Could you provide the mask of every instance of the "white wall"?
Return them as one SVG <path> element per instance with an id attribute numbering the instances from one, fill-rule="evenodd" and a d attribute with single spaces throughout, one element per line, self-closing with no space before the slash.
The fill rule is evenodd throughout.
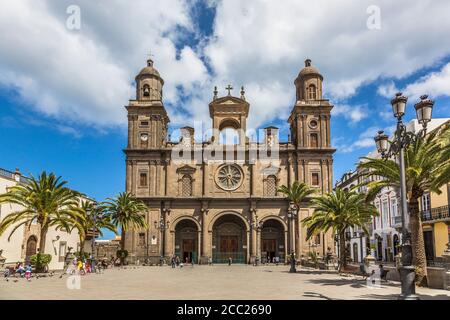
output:
<path id="1" fill-rule="evenodd" d="M 17 229 L 8 242 L 8 238 L 11 232 L 12 228 L 7 229 L 0 237 L 0 247 L 3 251 L 2 256 L 6 258 L 6 263 L 21 261 L 22 246 L 23 238 L 24 228 L 23 226 Z M 16 211 L 20 209 L 19 205 L 4 203 L 0 205 L 0 220 L 1 220 L 11 213 Z M 5 193 L 7 187 L 15 186 L 16 181 L 5 178 L 0 176 L 0 194 Z"/>
<path id="2" fill-rule="evenodd" d="M 64 256 L 65 252 L 61 246 L 65 243 L 65 251 L 69 246 L 73 248 L 72 252 L 79 250 L 79 238 L 78 233 L 75 229 L 71 234 L 61 231 L 56 231 L 55 228 L 50 228 L 46 237 L 46 246 L 45 253 L 52 255 L 52 259 L 48 269 L 53 270 L 63 269 L 64 265 L 63 258 L 60 262 L 60 252 Z M 10 241 L 7 240 L 9 235 L 13 229 L 13 225 L 0 236 L 0 247 L 3 251 L 2 256 L 6 258 L 6 263 L 15 263 L 19 261 L 24 261 L 25 257 L 26 245 L 28 238 L 25 238 L 25 230 L 23 226 L 16 230 L 12 236 Z M 4 219 L 9 214 L 20 210 L 20 206 L 8 203 L 0 204 L 0 220 Z M 7 192 L 6 188 L 16 185 L 18 183 L 14 179 L 10 179 L 0 174 L 0 194 Z M 91 252 L 91 242 L 86 240 L 85 245 L 86 252 Z M 39 242 L 39 231 L 32 234 L 35 235 Z"/>

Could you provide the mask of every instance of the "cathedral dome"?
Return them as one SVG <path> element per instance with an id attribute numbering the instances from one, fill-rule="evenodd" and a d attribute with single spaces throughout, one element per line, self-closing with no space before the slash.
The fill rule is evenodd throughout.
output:
<path id="1" fill-rule="evenodd" d="M 312 66 L 311 61 L 312 60 L 308 59 L 306 60 L 305 61 L 305 66 L 300 72 L 298 76 L 298 78 L 302 78 L 307 76 L 312 75 L 318 76 L 322 78 L 322 76 L 319 71 L 315 66 Z"/>
<path id="2" fill-rule="evenodd" d="M 147 66 L 145 67 L 139 72 L 138 77 L 143 76 L 153 76 L 160 77 L 160 75 L 158 71 L 153 67 L 153 60 L 149 59 L 148 61 L 147 59 Z"/>

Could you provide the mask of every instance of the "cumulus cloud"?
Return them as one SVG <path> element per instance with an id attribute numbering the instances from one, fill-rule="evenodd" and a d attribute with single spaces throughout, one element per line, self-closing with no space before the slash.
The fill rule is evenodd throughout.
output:
<path id="1" fill-rule="evenodd" d="M 369 16 L 366 9 L 374 3 L 368 0 L 359 1 L 343 0 L 338 2 L 295 0 L 254 2 L 233 0 L 206 2 L 216 8 L 212 34 L 206 36 L 198 30 L 199 23 L 192 14 L 192 6 L 198 5 L 200 1 L 186 2 L 179 0 L 152 1 L 136 0 L 131 4 L 125 1 L 113 0 L 107 4 L 85 0 L 77 2 L 81 9 L 81 30 L 71 31 L 66 28 L 66 9 L 73 1 L 22 1 L 0 3 L 0 85 L 17 91 L 26 106 L 30 106 L 48 116 L 101 127 L 124 125 L 127 120 L 123 107 L 134 94 L 133 81 L 135 75 L 145 63 L 145 54 L 152 50 L 156 66 L 165 80 L 164 97 L 173 124 L 184 124 L 187 118 L 208 121 L 207 105 L 211 99 L 213 85 L 217 85 L 223 95 L 225 86 L 230 82 L 235 88 L 234 95 L 239 95 L 240 86 L 245 85 L 247 99 L 251 104 L 249 126 L 255 127 L 275 117 L 286 119 L 294 103 L 295 93 L 293 82 L 308 56 L 325 76 L 324 95 L 338 102 L 334 113 L 353 122 L 361 121 L 367 114 L 364 107 L 350 106 L 345 100 L 356 94 L 360 86 L 381 78 L 387 81 L 387 87 L 378 89 L 381 95 L 389 95 L 395 89 L 388 80 L 402 78 L 424 67 L 431 66 L 450 53 L 450 43 L 446 39 L 450 24 L 447 14 L 450 10 L 450 1 L 377 1 L 381 15 L 381 30 L 371 30 L 365 25 Z M 411 93 L 427 91 L 435 95 L 448 89 L 448 67 L 441 72 L 430 76 L 407 88 Z M 417 20 L 425 12 L 434 19 Z"/>
<path id="2" fill-rule="evenodd" d="M 356 140 L 349 144 L 343 144 L 337 143 L 337 148 L 339 153 L 349 153 L 361 149 L 374 149 L 375 145 L 374 141 L 374 137 L 375 137 L 380 128 L 374 127 L 369 127 L 360 134 Z M 389 135 L 392 135 L 395 130 L 395 126 L 384 128 L 384 132 Z"/>
<path id="3" fill-rule="evenodd" d="M 423 77 L 415 82 L 408 85 L 404 88 L 405 93 L 413 99 L 418 100 L 420 96 L 426 93 L 433 97 L 446 96 L 450 96 L 450 63 L 448 63 L 439 71 L 431 73 Z"/>
<path id="4" fill-rule="evenodd" d="M 346 119 L 350 121 L 352 123 L 356 123 L 368 117 L 368 115 L 367 104 L 359 105 L 338 104 L 337 103 L 332 110 L 332 115 L 337 116 L 342 116 Z"/>

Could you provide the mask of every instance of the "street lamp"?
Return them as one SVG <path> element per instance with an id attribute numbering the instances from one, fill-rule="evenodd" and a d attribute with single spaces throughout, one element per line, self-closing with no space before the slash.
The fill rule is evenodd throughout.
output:
<path id="1" fill-rule="evenodd" d="M 428 99 L 427 95 L 420 96 L 420 100 L 415 106 L 417 118 L 423 129 L 416 134 L 411 132 L 406 132 L 406 126 L 402 123 L 402 118 L 406 110 L 407 97 L 403 96 L 402 93 L 397 93 L 395 97 L 391 101 L 393 113 L 397 120 L 397 126 L 394 139 L 388 147 L 388 137 L 380 130 L 375 138 L 374 138 L 377 150 L 381 155 L 383 159 L 398 157 L 400 172 L 400 185 L 402 229 L 402 266 L 400 270 L 402 287 L 399 299 L 412 300 L 420 299 L 415 294 L 415 271 L 412 265 L 412 251 L 410 235 L 405 226 L 405 216 L 408 210 L 406 191 L 406 184 L 404 150 L 418 138 L 425 136 L 427 124 L 431 121 L 432 111 L 434 101 Z"/>
<path id="2" fill-rule="evenodd" d="M 164 242 L 163 244 L 164 231 L 169 228 L 169 221 L 166 221 L 161 217 L 159 221 L 154 221 L 154 225 L 157 230 L 160 230 L 161 234 L 161 238 L 160 259 L 160 266 L 164 265 L 163 264 L 164 256 Z"/>
<path id="3" fill-rule="evenodd" d="M 290 221 L 290 225 L 291 233 L 290 231 L 291 236 L 290 247 L 291 252 L 290 267 L 289 273 L 296 273 L 296 266 L 294 246 L 295 242 L 295 233 L 294 224 L 295 218 L 297 215 L 298 206 L 293 202 L 290 202 L 288 210 L 288 215 L 287 215 Z"/>
<path id="4" fill-rule="evenodd" d="M 96 226 L 98 218 L 102 219 L 102 214 L 103 213 L 99 212 L 99 207 L 97 207 L 97 203 L 94 202 L 93 205 L 92 209 L 93 223 L 93 231 L 91 247 L 91 266 L 92 270 L 95 274 L 96 270 L 95 262 L 96 264 L 95 249 L 95 241 L 97 230 L 97 226 Z"/>

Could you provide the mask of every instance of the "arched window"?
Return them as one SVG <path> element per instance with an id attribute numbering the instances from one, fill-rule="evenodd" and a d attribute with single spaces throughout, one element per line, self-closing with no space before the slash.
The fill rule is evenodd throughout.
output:
<path id="1" fill-rule="evenodd" d="M 192 196 L 192 180 L 191 176 L 186 174 L 186 175 L 183 176 L 181 182 L 181 190 L 182 196 Z"/>
<path id="2" fill-rule="evenodd" d="M 147 84 L 146 83 L 143 87 L 143 96 L 146 97 L 150 97 L 150 86 Z"/>
<path id="3" fill-rule="evenodd" d="M 312 84 L 308 87 L 308 99 L 311 100 L 316 100 L 317 95 L 316 94 L 316 86 Z"/>
<path id="4" fill-rule="evenodd" d="M 239 144 L 239 134 L 238 130 L 230 127 L 227 127 L 220 131 L 219 143 L 221 144 L 230 145 L 234 145 Z"/>
<path id="5" fill-rule="evenodd" d="M 312 133 L 310 136 L 310 146 L 313 148 L 317 148 L 318 146 L 318 134 L 316 133 Z"/>
<path id="6" fill-rule="evenodd" d="M 267 196 L 276 196 L 277 188 L 276 180 L 276 176 L 272 175 L 268 176 L 266 181 L 267 187 Z"/>

